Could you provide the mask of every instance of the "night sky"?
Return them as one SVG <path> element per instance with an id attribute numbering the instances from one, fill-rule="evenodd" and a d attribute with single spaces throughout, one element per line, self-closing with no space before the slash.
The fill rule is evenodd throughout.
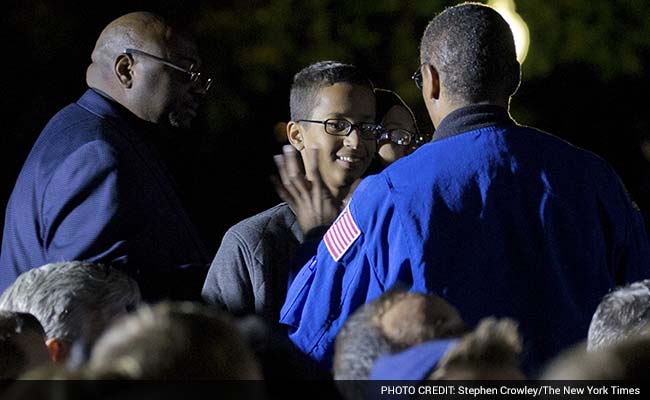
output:
<path id="1" fill-rule="evenodd" d="M 59 109 L 79 98 L 85 89 L 85 72 L 97 36 L 108 22 L 129 11 L 148 10 L 177 18 L 195 31 L 205 68 L 215 79 L 195 128 L 166 139 L 163 154 L 175 178 L 184 201 L 211 252 L 215 252 L 226 229 L 234 223 L 279 202 L 267 178 L 275 172 L 271 156 L 279 151 L 282 143 L 275 138 L 274 127 L 289 117 L 288 96 L 292 75 L 311 62 L 330 58 L 363 67 L 376 85 L 397 90 L 416 111 L 421 129 L 431 130 L 421 99 L 409 76 L 419 65 L 418 48 L 420 36 L 431 17 L 455 1 L 271 1 L 128 1 L 107 3 L 80 1 L 13 1 L 4 6 L 2 15 L 3 41 L 2 117 L 0 191 L 0 203 L 4 209 L 18 172 L 40 130 Z M 523 66 L 523 82 L 512 103 L 511 113 L 518 122 L 540 128 L 596 153 L 612 164 L 643 211 L 650 209 L 650 164 L 641 153 L 650 137 L 650 113 L 647 109 L 649 89 L 650 3 L 645 1 L 613 2 L 528 0 L 517 2 L 517 10 L 530 27 L 531 43 L 528 57 Z"/>

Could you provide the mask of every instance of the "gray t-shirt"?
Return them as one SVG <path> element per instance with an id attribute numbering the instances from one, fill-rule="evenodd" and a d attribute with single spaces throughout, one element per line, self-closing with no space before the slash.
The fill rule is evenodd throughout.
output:
<path id="1" fill-rule="evenodd" d="M 230 312 L 236 315 L 257 314 L 261 316 L 268 322 L 274 325 L 278 323 L 280 310 L 285 300 L 290 270 L 297 250 L 304 240 L 304 236 L 294 214 L 285 202 L 240 222 L 229 229 L 224 236 L 220 247 L 210 267 L 202 292 L 204 300 L 210 304 L 222 305 Z"/>

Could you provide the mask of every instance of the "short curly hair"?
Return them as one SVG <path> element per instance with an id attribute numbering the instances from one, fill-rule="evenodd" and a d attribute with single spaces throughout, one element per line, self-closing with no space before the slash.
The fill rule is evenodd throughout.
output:
<path id="1" fill-rule="evenodd" d="M 441 76 L 441 82 L 454 100 L 474 103 L 514 94 L 520 82 L 520 67 L 517 61 L 513 34 L 508 24 L 497 11 L 490 7 L 479 3 L 464 3 L 445 10 L 434 18 L 427 27 L 421 40 L 420 51 L 421 63 L 433 65 Z"/>
<path id="2" fill-rule="evenodd" d="M 47 264 L 22 273 L 13 284 L 4 291 L 0 297 L 0 309 L 29 313 L 37 318 L 45 330 L 48 339 L 56 338 L 70 345 L 82 338 L 91 344 L 101 329 L 116 315 L 123 311 L 135 308 L 141 300 L 138 284 L 130 277 L 113 267 L 81 261 L 70 261 Z"/>
<path id="3" fill-rule="evenodd" d="M 594 313 L 588 332 L 588 342 L 587 349 L 590 351 L 619 342 L 630 336 L 645 335 L 650 335 L 650 278 L 617 289 L 605 296 Z"/>

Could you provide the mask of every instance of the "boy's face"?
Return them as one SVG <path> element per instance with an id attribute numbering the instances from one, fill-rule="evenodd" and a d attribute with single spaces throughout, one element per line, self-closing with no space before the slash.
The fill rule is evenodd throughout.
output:
<path id="1" fill-rule="evenodd" d="M 301 152 L 305 165 L 317 160 L 309 160 L 310 154 L 305 149 L 319 149 L 319 169 L 325 183 L 335 197 L 346 189 L 355 181 L 360 178 L 368 167 L 376 151 L 376 139 L 364 139 L 357 128 L 353 129 L 348 136 L 336 136 L 326 133 L 323 124 L 300 122 L 300 126 L 304 147 Z M 309 120 L 323 121 L 329 119 L 344 119 L 354 124 L 373 123 L 375 116 L 375 100 L 373 92 L 367 87 L 345 83 L 337 83 L 322 88 L 319 93 L 317 102 L 310 115 Z"/>

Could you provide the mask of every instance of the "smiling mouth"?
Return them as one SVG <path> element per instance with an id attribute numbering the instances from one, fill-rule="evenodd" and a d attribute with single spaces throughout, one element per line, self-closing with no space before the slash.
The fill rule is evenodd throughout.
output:
<path id="1" fill-rule="evenodd" d="M 360 167 L 363 163 L 364 159 L 360 157 L 356 156 L 337 156 L 336 159 L 336 163 L 346 169 L 355 169 Z"/>

